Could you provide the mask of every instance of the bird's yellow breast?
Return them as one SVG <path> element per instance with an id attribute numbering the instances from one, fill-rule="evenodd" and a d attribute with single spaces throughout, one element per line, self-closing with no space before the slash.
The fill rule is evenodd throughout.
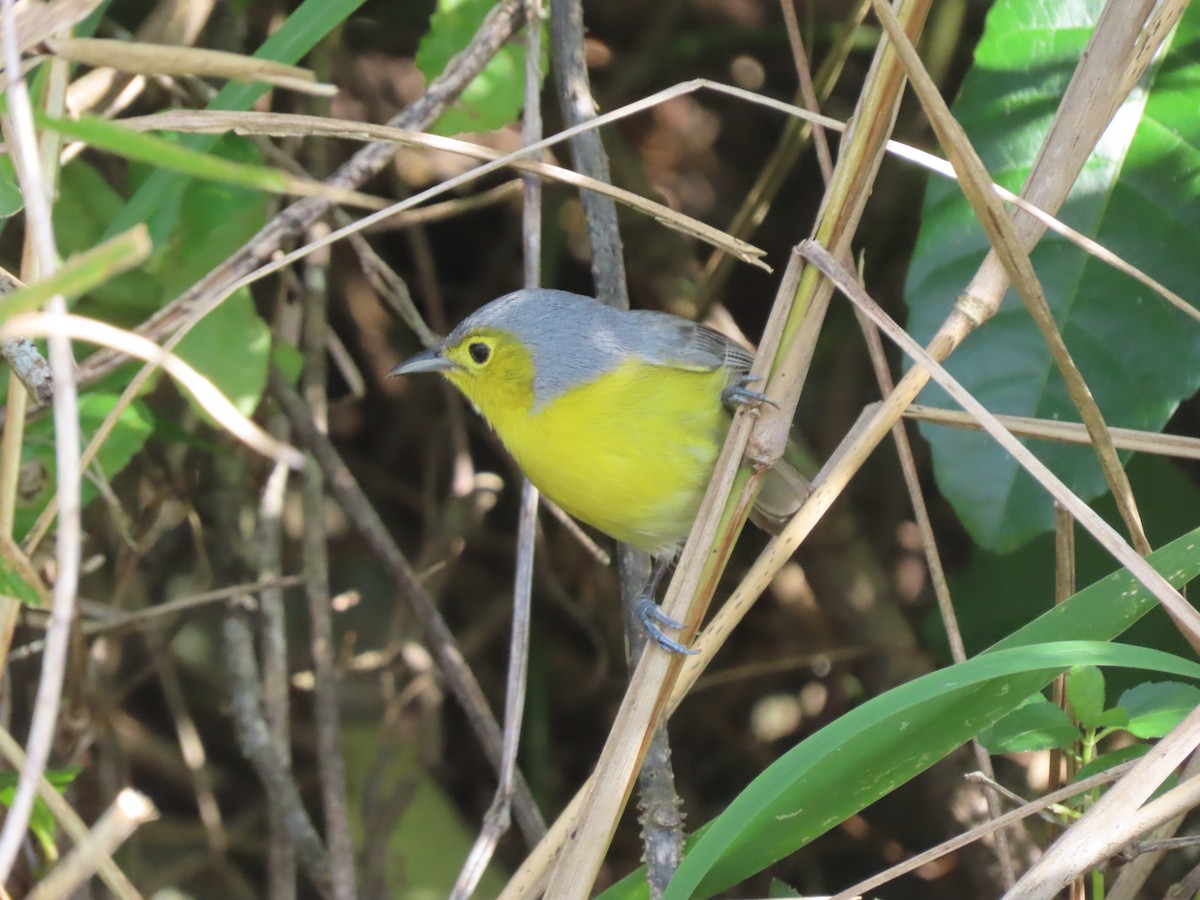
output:
<path id="1" fill-rule="evenodd" d="M 540 406 L 510 403 L 477 405 L 535 486 L 570 514 L 621 541 L 655 553 L 671 549 L 685 539 L 700 504 L 731 419 L 720 399 L 729 379 L 726 370 L 689 370 L 627 361 L 593 381 L 575 386 Z"/>

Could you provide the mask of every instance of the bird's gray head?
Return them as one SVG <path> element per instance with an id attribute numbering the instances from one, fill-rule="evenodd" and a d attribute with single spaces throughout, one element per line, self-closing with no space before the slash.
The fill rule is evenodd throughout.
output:
<path id="1" fill-rule="evenodd" d="M 446 339 L 444 347 L 458 347 L 479 333 L 498 332 L 513 335 L 530 356 L 533 374 L 532 391 L 535 408 L 552 400 L 574 386 L 592 381 L 627 357 L 629 340 L 620 310 L 613 309 L 591 298 L 563 291 L 547 289 L 526 289 L 511 293 L 490 302 L 462 321 Z"/>

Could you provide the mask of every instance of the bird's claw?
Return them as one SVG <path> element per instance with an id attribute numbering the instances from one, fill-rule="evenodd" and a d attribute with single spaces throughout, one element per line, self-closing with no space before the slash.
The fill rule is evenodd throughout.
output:
<path id="1" fill-rule="evenodd" d="M 743 375 L 737 382 L 726 387 L 722 393 L 722 402 L 728 409 L 735 410 L 739 407 L 759 407 L 765 404 L 777 408 L 778 404 L 772 401 L 765 393 L 749 389 L 749 385 L 760 380 L 757 376 Z"/>
<path id="2" fill-rule="evenodd" d="M 651 597 L 642 597 L 638 602 L 636 610 L 639 621 L 647 635 L 656 645 L 666 652 L 681 655 L 694 655 L 698 652 L 668 637 L 661 629 L 663 627 L 675 630 L 683 629 L 684 624 L 666 615 Z"/>

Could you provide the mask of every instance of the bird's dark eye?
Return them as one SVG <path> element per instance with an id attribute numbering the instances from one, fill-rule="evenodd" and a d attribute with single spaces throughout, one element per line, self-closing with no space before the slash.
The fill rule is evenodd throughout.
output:
<path id="1" fill-rule="evenodd" d="M 469 354 L 474 362 L 481 365 L 487 362 L 491 353 L 491 349 L 488 344 L 481 342 L 472 342 L 468 348 Z"/>

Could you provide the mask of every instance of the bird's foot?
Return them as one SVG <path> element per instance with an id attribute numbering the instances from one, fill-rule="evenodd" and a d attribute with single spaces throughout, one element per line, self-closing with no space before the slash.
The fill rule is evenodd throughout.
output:
<path id="1" fill-rule="evenodd" d="M 638 601 L 636 609 L 638 618 L 648 637 L 659 647 L 669 653 L 684 655 L 695 655 L 698 651 L 691 649 L 667 636 L 661 629 L 665 627 L 674 630 L 681 630 L 685 625 L 666 615 L 651 596 L 645 596 Z"/>
<path id="2" fill-rule="evenodd" d="M 777 404 L 762 392 L 751 390 L 749 386 L 760 379 L 756 376 L 744 375 L 737 382 L 726 387 L 722 393 L 722 403 L 728 409 L 734 411 L 739 407 L 749 407 L 758 408 L 765 404 L 778 408 Z"/>

